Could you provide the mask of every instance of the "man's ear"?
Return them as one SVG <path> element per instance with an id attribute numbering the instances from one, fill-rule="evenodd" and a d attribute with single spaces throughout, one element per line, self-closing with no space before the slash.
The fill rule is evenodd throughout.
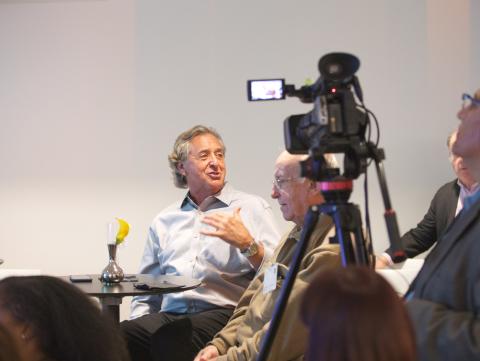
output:
<path id="1" fill-rule="evenodd" d="M 33 337 L 33 335 L 31 327 L 27 324 L 25 323 L 21 328 L 21 332 L 20 336 L 22 340 L 26 342 L 30 341 Z"/>
<path id="2" fill-rule="evenodd" d="M 178 162 L 176 166 L 177 170 L 182 176 L 186 176 L 186 173 L 183 162 Z"/>
<path id="3" fill-rule="evenodd" d="M 308 189 L 309 193 L 309 204 L 312 205 L 316 205 L 321 204 L 325 202 L 324 198 L 322 194 L 317 188 L 317 182 L 316 182 L 312 180 L 308 179 L 309 185 Z"/>

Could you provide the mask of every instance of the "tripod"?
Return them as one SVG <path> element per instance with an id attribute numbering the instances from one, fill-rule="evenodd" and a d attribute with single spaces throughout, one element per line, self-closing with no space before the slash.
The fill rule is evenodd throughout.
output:
<path id="1" fill-rule="evenodd" d="M 350 264 L 355 264 L 373 267 L 374 263 L 373 252 L 372 246 L 370 240 L 365 238 L 362 230 L 362 224 L 360 210 L 355 204 L 347 202 L 352 189 L 352 180 L 342 180 L 335 182 L 325 182 L 319 183 L 320 189 L 327 203 L 319 205 L 319 211 L 331 216 L 334 222 L 336 235 L 335 242 L 340 245 L 341 253 L 342 265 L 346 266 Z"/>
<path id="2" fill-rule="evenodd" d="M 336 235 L 335 240 L 340 246 L 343 267 L 352 264 L 356 264 L 374 267 L 374 259 L 373 250 L 370 240 L 366 241 L 363 235 L 361 217 L 358 206 L 347 202 L 351 192 L 353 183 L 351 179 L 341 179 L 337 182 L 320 182 L 319 187 L 326 200 L 325 204 L 312 206 L 306 214 L 300 240 L 295 251 L 290 267 L 277 300 L 268 331 L 263 341 L 257 361 L 266 361 L 276 333 L 279 327 L 285 308 L 302 260 L 321 212 L 328 214 L 332 217 L 335 224 Z M 383 165 L 384 152 L 369 143 L 369 152 L 376 165 L 377 173 L 383 198 L 385 210 L 384 214 L 393 251 L 393 261 L 398 262 L 404 259 L 405 255 L 400 245 L 400 237 L 395 213 L 391 206 Z"/>

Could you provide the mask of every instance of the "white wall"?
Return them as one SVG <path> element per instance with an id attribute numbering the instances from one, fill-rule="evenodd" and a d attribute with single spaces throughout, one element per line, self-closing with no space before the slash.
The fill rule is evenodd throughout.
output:
<path id="1" fill-rule="evenodd" d="M 478 0 L 385 1 L 322 0 L 200 1 L 117 0 L 113 1 L 0 1 L 0 258 L 5 259 L 4 268 L 36 268 L 51 274 L 100 272 L 108 260 L 105 244 L 106 222 L 117 215 L 131 222 L 132 232 L 119 254 L 121 266 L 129 273 L 137 270 L 148 225 L 155 214 L 184 193 L 172 186 L 166 157 L 178 132 L 200 122 L 218 128 L 227 145 L 228 179 L 240 189 L 269 198 L 274 159 L 283 146 L 282 122 L 288 115 L 312 109 L 294 99 L 272 103 L 247 103 L 245 81 L 250 78 L 285 77 L 288 82 L 301 85 L 306 78 L 316 79 L 318 58 L 329 51 L 348 51 L 358 56 L 362 64 L 358 73 L 367 106 L 377 114 L 382 132 L 381 145 L 387 151 L 386 170 L 393 204 L 403 232 L 421 219 L 436 188 L 452 178 L 445 143 L 446 134 L 456 126 L 455 114 L 460 104 L 460 94 L 479 87 L 480 50 L 477 35 L 480 29 Z M 387 245 L 381 199 L 373 168 L 369 171 L 374 244 L 378 252 Z M 353 201 L 361 203 L 359 179 Z M 282 219 L 274 201 L 275 214 Z"/>

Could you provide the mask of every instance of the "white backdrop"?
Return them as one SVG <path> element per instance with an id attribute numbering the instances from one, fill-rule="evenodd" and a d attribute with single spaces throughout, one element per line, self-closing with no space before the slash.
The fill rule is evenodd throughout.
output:
<path id="1" fill-rule="evenodd" d="M 35 268 L 54 275 L 100 272 L 107 262 L 106 223 L 115 216 L 126 218 L 133 228 L 119 254 L 120 263 L 126 272 L 137 271 L 149 223 L 157 212 L 185 193 L 172 185 L 166 157 L 178 133 L 198 123 L 214 126 L 223 136 L 227 145 L 228 179 L 239 189 L 261 195 L 271 202 L 283 231 L 287 228 L 274 201 L 269 199 L 274 159 L 283 146 L 282 121 L 289 115 L 312 109 L 293 98 L 283 102 L 247 103 L 245 80 L 253 78 L 283 77 L 300 87 L 306 78 L 317 79 L 317 60 L 330 51 L 352 52 L 361 59 L 359 74 L 366 105 L 377 114 L 382 132 L 381 145 L 387 152 L 386 169 L 393 206 L 397 211 L 401 232 L 413 226 L 422 218 L 437 187 L 452 179 L 445 142 L 447 134 L 458 124 L 454 116 L 460 105 L 460 94 L 480 87 L 480 43 L 476 35 L 480 33 L 480 3 L 476 0 L 429 0 L 425 1 L 349 0 L 262 1 L 204 0 L 163 1 L 155 0 L 57 0 L 0 0 L 0 257 L 6 261 L 2 268 Z M 374 245 L 378 253 L 387 246 L 382 203 L 373 167 L 369 172 Z M 353 200 L 362 205 L 359 179 Z"/>

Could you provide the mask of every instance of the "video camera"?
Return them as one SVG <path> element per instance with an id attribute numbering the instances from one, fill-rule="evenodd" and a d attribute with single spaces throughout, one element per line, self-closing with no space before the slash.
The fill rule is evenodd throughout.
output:
<path id="1" fill-rule="evenodd" d="M 383 150 L 377 147 L 379 134 L 378 124 L 374 115 L 364 106 L 362 92 L 358 79 L 355 74 L 361 64 L 355 56 L 345 53 L 331 53 L 320 58 L 318 66 L 321 75 L 314 84 L 297 89 L 292 85 L 286 85 L 283 79 L 248 80 L 248 99 L 252 101 L 285 99 L 286 96 L 297 97 L 304 103 L 314 103 L 313 109 L 308 113 L 288 116 L 284 123 L 284 137 L 287 151 L 294 154 L 309 154 L 308 158 L 300 163 L 302 177 L 307 177 L 317 182 L 317 189 L 321 190 L 326 202 L 311 207 L 305 217 L 300 241 L 297 247 L 287 276 L 283 284 L 281 296 L 277 301 L 271 323 L 257 360 L 262 361 L 267 360 L 268 355 L 302 259 L 306 251 L 308 243 L 321 213 L 330 215 L 334 221 L 336 234 L 335 239 L 329 241 L 340 244 L 342 265 L 356 264 L 374 267 L 374 255 L 371 240 L 370 224 L 368 212 L 368 186 L 366 170 L 370 159 L 375 161 L 385 209 L 385 218 L 393 255 L 394 262 L 405 260 L 405 253 L 402 248 L 395 212 L 391 206 L 382 162 L 385 158 Z M 353 185 L 353 180 L 365 172 L 365 196 L 367 228 L 367 237 L 365 237 L 359 207 L 348 201 Z M 327 153 L 344 153 L 343 175 L 338 169 L 329 169 L 323 155 Z M 373 117 L 377 126 L 377 145 L 369 140 L 371 133 L 369 115 Z"/>
<path id="2" fill-rule="evenodd" d="M 284 134 L 286 150 L 293 154 L 310 154 L 309 158 L 301 163 L 301 175 L 317 181 L 327 181 L 339 175 L 339 170 L 333 171 L 327 168 L 322 154 L 329 153 L 344 153 L 344 169 L 343 178 L 354 179 L 364 172 L 367 166 L 368 150 L 365 137 L 366 130 L 369 123 L 368 111 L 363 104 L 362 92 L 358 79 L 355 74 L 360 64 L 358 58 L 353 55 L 345 53 L 330 53 L 320 59 L 318 65 L 320 76 L 314 84 L 296 89 L 294 85 L 287 85 L 283 79 L 247 80 L 248 97 L 250 101 L 286 99 L 285 97 L 297 97 L 304 103 L 314 103 L 314 108 L 306 114 L 298 114 L 287 117 L 284 122 Z"/>

